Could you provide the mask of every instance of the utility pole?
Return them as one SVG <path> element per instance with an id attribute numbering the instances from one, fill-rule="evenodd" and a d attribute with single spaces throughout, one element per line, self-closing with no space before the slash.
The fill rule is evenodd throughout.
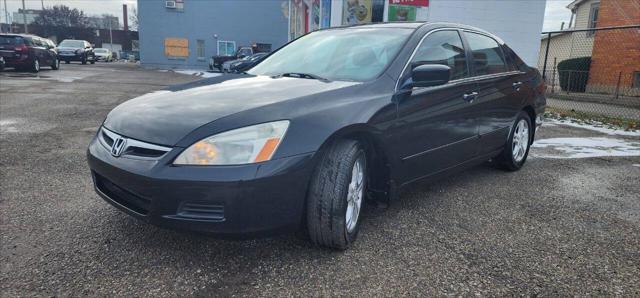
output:
<path id="1" fill-rule="evenodd" d="M 28 29 L 26 13 L 25 0 L 22 0 L 23 18 L 24 24 L 24 28 L 25 34 L 28 34 Z"/>
<path id="2" fill-rule="evenodd" d="M 9 28 L 9 33 L 13 32 L 12 31 L 12 26 L 10 21 L 9 23 L 9 14 L 7 8 L 7 0 L 4 0 L 5 19 L 5 22 L 8 24 Z"/>
<path id="3" fill-rule="evenodd" d="M 41 0 L 42 8 L 43 11 L 45 8 L 44 4 L 44 0 Z"/>
<path id="4" fill-rule="evenodd" d="M 112 33 L 112 29 L 113 19 L 109 19 L 109 27 L 110 43 L 110 49 L 113 54 L 113 44 Z"/>

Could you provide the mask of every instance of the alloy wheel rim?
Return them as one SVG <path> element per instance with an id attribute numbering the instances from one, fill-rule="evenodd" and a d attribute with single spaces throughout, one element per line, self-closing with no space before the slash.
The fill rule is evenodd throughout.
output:
<path id="1" fill-rule="evenodd" d="M 529 145 L 529 125 L 525 119 L 521 119 L 518 123 L 516 127 L 515 131 L 513 135 L 512 148 L 512 155 L 515 162 L 521 162 L 525 155 Z"/>
<path id="2" fill-rule="evenodd" d="M 351 233 L 355 230 L 361 209 L 364 192 L 365 171 L 364 167 L 365 165 L 364 158 L 361 154 L 357 159 L 352 168 L 351 180 L 348 186 L 347 202 L 346 215 L 345 219 L 347 232 Z"/>

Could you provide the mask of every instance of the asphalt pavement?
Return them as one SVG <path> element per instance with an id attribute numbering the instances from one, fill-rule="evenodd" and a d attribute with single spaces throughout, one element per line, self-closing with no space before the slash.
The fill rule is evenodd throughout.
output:
<path id="1" fill-rule="evenodd" d="M 218 240 L 209 236 L 161 229 L 145 224 L 113 208 L 94 193 L 85 156 L 86 147 L 109 110 L 128 99 L 169 85 L 194 80 L 195 76 L 141 69 L 133 64 L 114 63 L 90 65 L 63 65 L 60 71 L 44 70 L 38 75 L 10 72 L 0 74 L 0 297 L 35 296 L 420 296 L 453 295 L 640 296 L 640 166 L 639 135 L 609 133 L 556 123 L 542 128 L 537 140 L 618 142 L 621 154 L 601 146 L 589 151 L 581 144 L 577 154 L 562 146 L 553 148 L 543 145 L 532 149 L 531 156 L 523 170 L 509 174 L 485 164 L 431 183 L 415 184 L 387 209 L 365 207 L 359 238 L 351 249 L 341 252 L 320 249 L 293 235 L 245 241 Z M 594 157 L 574 158 L 586 152 Z"/>

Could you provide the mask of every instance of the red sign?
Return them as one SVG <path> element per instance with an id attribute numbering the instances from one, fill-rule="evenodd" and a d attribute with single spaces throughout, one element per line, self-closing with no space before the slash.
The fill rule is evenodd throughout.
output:
<path id="1" fill-rule="evenodd" d="M 413 6 L 428 7 L 429 5 L 429 0 L 389 0 L 389 4 L 394 5 L 404 5 Z"/>

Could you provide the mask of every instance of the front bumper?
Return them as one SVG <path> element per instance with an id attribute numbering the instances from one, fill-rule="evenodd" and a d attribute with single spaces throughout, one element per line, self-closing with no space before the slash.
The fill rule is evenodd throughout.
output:
<path id="1" fill-rule="evenodd" d="M 182 149 L 174 149 L 158 160 L 123 157 L 114 157 L 95 137 L 88 148 L 88 160 L 96 192 L 106 201 L 128 214 L 152 224 L 163 227 L 196 231 L 232 237 L 247 237 L 295 230 L 299 228 L 303 218 L 307 185 L 313 169 L 313 153 L 299 155 L 251 165 L 227 166 L 174 166 L 170 163 Z"/>
<path id="2" fill-rule="evenodd" d="M 82 61 L 84 56 L 84 54 L 70 53 L 59 53 L 58 55 L 58 59 L 62 61 Z"/>

